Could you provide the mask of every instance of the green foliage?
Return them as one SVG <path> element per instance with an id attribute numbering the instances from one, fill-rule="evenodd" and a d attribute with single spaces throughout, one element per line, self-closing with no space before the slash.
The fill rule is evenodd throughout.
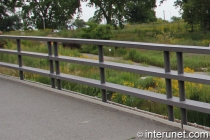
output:
<path id="1" fill-rule="evenodd" d="M 90 0 L 88 4 L 89 7 L 95 6 L 96 10 L 94 15 L 95 19 L 99 20 L 100 21 L 103 19 L 101 18 L 106 18 L 107 25 L 108 24 L 110 24 L 115 26 L 116 28 L 117 24 L 121 27 L 123 26 L 124 21 L 123 16 L 123 12 L 122 12 L 125 5 L 127 1 L 125 0 L 118 1 L 108 0 L 103 0 L 103 2 L 99 0 Z M 82 0 L 83 2 L 87 2 L 87 0 Z"/>
<path id="2" fill-rule="evenodd" d="M 61 31 L 53 35 L 56 36 L 60 37 L 73 38 L 79 38 L 79 31 L 77 30 L 61 30 Z"/>
<path id="3" fill-rule="evenodd" d="M 127 55 L 124 56 L 124 59 L 128 60 L 132 60 L 134 62 L 140 63 L 143 65 L 149 65 L 161 67 L 163 68 L 164 66 L 163 54 L 162 52 L 154 51 L 150 51 L 133 49 L 129 51 Z M 210 59 L 210 56 L 208 55 L 200 55 L 184 54 L 184 67 L 188 67 L 195 70 L 196 71 L 200 71 L 202 67 L 203 68 L 209 68 L 210 66 L 210 62 L 208 62 L 208 59 Z M 171 69 L 176 70 L 177 68 L 177 62 L 175 53 L 171 53 L 170 55 L 171 63 Z"/>
<path id="4" fill-rule="evenodd" d="M 32 30 L 18 31 L 19 30 L 15 31 L 6 32 L 3 34 L 10 35 L 16 35 L 31 36 L 46 36 L 50 34 L 51 34 L 52 30 L 48 29 L 44 29 L 46 30 Z"/>
<path id="5" fill-rule="evenodd" d="M 155 66 L 158 66 L 163 67 L 163 58 L 161 58 L 162 54 L 162 53 L 156 51 L 156 52 L 151 51 L 147 51 L 147 52 L 143 50 L 142 51 L 138 51 L 138 50 L 133 49 L 129 51 L 128 55 L 124 56 L 124 59 L 132 60 L 132 61 L 140 63 L 147 64 Z"/>
<path id="6" fill-rule="evenodd" d="M 156 19 L 157 23 L 167 23 L 168 21 L 162 19 L 162 18 L 158 18 Z"/>
<path id="7" fill-rule="evenodd" d="M 82 28 L 82 32 L 80 34 L 81 38 L 92 39 L 100 39 L 107 40 L 111 39 L 112 35 L 112 33 L 111 26 L 109 25 L 99 25 L 95 23 L 91 22 L 89 22 L 86 24 L 90 27 L 84 28 Z"/>
<path id="8" fill-rule="evenodd" d="M 30 40 L 21 40 L 21 43 L 25 46 L 32 46 L 33 44 L 34 43 Z"/>
<path id="9" fill-rule="evenodd" d="M 155 7 L 155 2 L 157 1 L 147 1 L 144 3 L 141 1 L 130 1 L 128 2 L 127 3 L 125 9 L 125 16 L 128 22 L 133 23 L 145 23 L 152 22 L 156 21 L 155 12 L 153 8 Z"/>
<path id="10" fill-rule="evenodd" d="M 94 16 L 90 18 L 89 17 L 88 22 L 92 22 L 94 23 L 101 24 L 99 23 L 103 20 L 96 18 L 98 17 Z"/>
<path id="11" fill-rule="evenodd" d="M 5 32 L 6 30 L 6 32 L 10 31 L 17 30 L 21 29 L 22 25 L 22 23 L 20 23 L 20 17 L 19 19 L 18 15 L 15 15 L 11 16 L 7 16 L 2 18 L 2 19 L 0 18 L 1 19 L 0 26 L 0 30 Z"/>
<path id="12" fill-rule="evenodd" d="M 49 28 L 52 29 L 59 29 L 67 26 L 68 20 L 70 20 L 72 18 L 76 11 L 76 9 L 80 7 L 80 2 L 79 4 L 78 0 L 39 0 L 39 2 L 35 1 L 32 1 L 28 4 L 23 4 L 22 9 L 23 7 L 23 16 L 24 22 L 26 26 L 30 26 L 35 27 L 39 29 Z"/>
<path id="13" fill-rule="evenodd" d="M 111 38 L 113 34 L 111 28 L 111 26 L 109 25 L 100 25 L 96 23 L 91 22 L 87 22 L 87 26 L 89 27 L 83 28 L 82 29 L 80 34 L 80 38 L 91 39 L 98 39 L 107 40 L 111 39 Z M 83 47 L 84 48 L 80 51 L 84 53 L 89 53 L 96 54 L 98 53 L 98 49 L 97 49 L 98 47 L 94 45 L 92 45 L 88 46 L 90 45 Z"/>
<path id="14" fill-rule="evenodd" d="M 76 26 L 77 28 L 81 28 L 85 27 L 86 24 L 84 20 L 82 19 L 76 19 L 72 25 Z"/>
<path id="15" fill-rule="evenodd" d="M 186 23 L 187 22 L 191 27 L 191 31 L 194 31 L 194 26 L 197 24 L 199 24 L 205 32 L 207 29 L 210 30 L 210 18 L 209 20 L 210 14 L 210 1 L 208 0 L 204 0 L 200 1 L 196 0 L 187 0 L 189 1 L 183 0 L 178 0 L 174 3 L 178 6 L 183 10 L 182 17 Z"/>
<path id="16" fill-rule="evenodd" d="M 16 15 L 19 13 L 15 13 L 15 7 L 17 7 L 21 5 L 20 1 L 16 0 L 1 0 L 0 3 L 0 31 L 7 31 L 16 30 L 20 29 L 22 25 L 21 26 L 19 15 Z"/>
<path id="17" fill-rule="evenodd" d="M 154 87 L 155 86 L 154 79 L 153 81 L 154 77 L 150 76 L 147 76 L 146 79 L 139 79 L 136 83 L 136 85 L 140 85 L 143 89 L 151 87 Z"/>
<path id="18" fill-rule="evenodd" d="M 1 0 L 0 3 L 0 19 L 7 17 L 8 17 L 12 14 L 10 13 L 14 14 L 14 10 L 16 6 L 20 6 L 21 2 L 20 4 L 19 0 Z"/>
<path id="19" fill-rule="evenodd" d="M 127 0 L 90 0 L 88 4 L 89 7 L 95 6 L 96 10 L 94 15 L 94 19 L 95 19 L 98 21 L 102 21 L 103 17 L 104 19 L 105 17 L 107 24 L 113 25 L 117 30 L 119 26 L 120 29 L 123 29 L 126 22 L 126 17 L 131 20 L 131 19 L 134 20 L 133 18 L 135 18 L 135 20 L 141 16 L 136 17 L 134 17 L 138 15 L 138 13 L 133 11 L 137 10 L 139 11 L 140 6 L 141 7 L 144 7 L 144 10 L 149 11 L 149 9 L 151 9 L 155 7 L 155 4 L 156 0 L 150 0 L 148 3 L 148 0 L 133 0 L 132 2 L 128 2 Z M 83 2 L 87 2 L 87 0 L 82 0 Z M 149 13 L 146 14 L 149 15 L 151 18 L 151 14 Z M 143 14 L 141 10 L 141 15 Z M 134 3 L 132 6 L 131 3 Z M 138 5 L 137 7 L 134 5 Z M 152 13 L 153 15 L 154 17 L 154 13 Z"/>
<path id="20" fill-rule="evenodd" d="M 181 20 L 181 17 L 172 16 L 171 18 L 172 22 L 176 22 Z"/>
<path id="21" fill-rule="evenodd" d="M 0 49 L 3 48 L 5 48 L 5 46 L 7 42 L 6 40 L 2 39 L 0 39 Z"/>

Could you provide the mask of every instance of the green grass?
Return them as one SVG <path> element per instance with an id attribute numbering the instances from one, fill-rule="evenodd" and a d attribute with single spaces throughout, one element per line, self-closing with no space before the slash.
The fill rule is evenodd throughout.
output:
<path id="1" fill-rule="evenodd" d="M 16 35 L 21 36 L 19 35 L 26 36 L 45 36 L 49 35 L 52 31 L 51 29 L 46 29 L 44 30 L 34 30 L 20 31 L 13 31 L 4 33 L 4 34 L 9 35 Z"/>
<path id="2" fill-rule="evenodd" d="M 160 67 L 164 67 L 164 59 L 163 52 L 157 51 L 138 50 L 137 50 L 131 49 L 128 54 L 124 56 L 124 59 L 129 60 L 133 60 L 131 61 L 136 62 L 144 64 L 156 66 Z M 200 55 L 194 54 L 184 53 L 184 67 L 188 67 L 196 71 L 201 71 L 201 68 L 210 68 L 210 64 L 209 59 L 210 61 L 210 56 L 208 55 Z M 171 68 L 176 71 L 177 67 L 176 53 L 171 53 L 170 56 Z"/>

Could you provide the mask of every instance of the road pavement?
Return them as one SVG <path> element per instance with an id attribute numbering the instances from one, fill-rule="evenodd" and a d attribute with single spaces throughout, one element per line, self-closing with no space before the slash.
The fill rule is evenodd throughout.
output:
<path id="1" fill-rule="evenodd" d="M 131 139 L 139 140 L 143 140 L 147 138 L 137 138 L 137 132 L 153 131 L 155 130 L 159 132 L 181 132 L 181 129 L 160 123 L 147 118 L 131 114 L 101 105 L 79 99 L 47 90 L 39 88 L 36 86 L 28 86 L 22 83 L 1 78 L 0 79 L 0 140 L 133 140 Z"/>

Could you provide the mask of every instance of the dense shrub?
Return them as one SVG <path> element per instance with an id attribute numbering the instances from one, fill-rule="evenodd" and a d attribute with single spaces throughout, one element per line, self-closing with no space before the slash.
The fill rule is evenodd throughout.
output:
<path id="1" fill-rule="evenodd" d="M 6 42 L 6 40 L 0 39 L 0 48 L 5 48 Z"/>
<path id="2" fill-rule="evenodd" d="M 0 40 L 0 48 L 4 48 L 5 41 L 4 40 Z M 2 34 L 1 30 L 0 32 L 0 36 Z"/>
<path id="3" fill-rule="evenodd" d="M 108 40 L 112 38 L 112 34 L 111 27 L 110 25 L 101 25 L 91 22 L 89 22 L 87 23 L 88 27 L 82 29 L 82 33 L 81 31 L 80 36 L 81 38 L 90 39 L 99 39 Z"/>
<path id="4" fill-rule="evenodd" d="M 113 34 L 112 31 L 112 27 L 109 25 L 100 25 L 96 23 L 91 22 L 87 22 L 87 26 L 89 27 L 83 28 L 82 29 L 80 34 L 80 38 L 89 39 L 94 39 L 109 40 L 111 39 Z M 90 51 L 94 52 L 95 55 L 97 52 L 97 47 L 96 45 L 92 45 L 90 46 L 86 46 Z M 90 52 L 86 50 L 85 50 L 82 52 Z"/>
<path id="5" fill-rule="evenodd" d="M 62 43 L 63 48 L 77 49 L 81 49 L 81 45 L 76 43 Z"/>

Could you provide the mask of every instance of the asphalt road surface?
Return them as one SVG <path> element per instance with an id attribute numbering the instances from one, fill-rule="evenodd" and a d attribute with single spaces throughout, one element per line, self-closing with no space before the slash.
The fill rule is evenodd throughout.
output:
<path id="1" fill-rule="evenodd" d="M 155 130 L 159 132 L 182 132 L 180 129 L 159 123 L 155 121 L 135 115 L 113 109 L 100 105 L 68 96 L 31 86 L 27 86 L 21 83 L 9 80 L 0 79 L 0 140 L 133 140 L 131 139 L 140 140 L 144 140 L 144 137 L 140 138 L 137 137 L 137 132 L 153 131 Z"/>

